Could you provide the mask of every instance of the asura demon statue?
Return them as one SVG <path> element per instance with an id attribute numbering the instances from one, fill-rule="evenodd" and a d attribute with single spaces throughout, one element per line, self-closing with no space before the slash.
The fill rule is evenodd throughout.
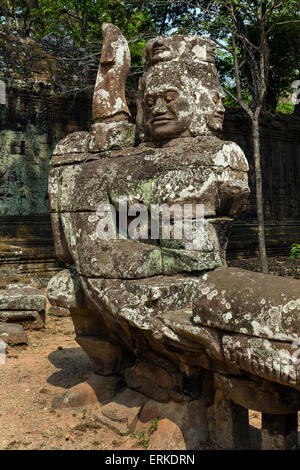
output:
<path id="1" fill-rule="evenodd" d="M 274 419 L 289 420 L 291 430 L 282 432 L 276 448 L 294 445 L 296 411 L 300 408 L 300 379 L 292 345 L 299 339 L 299 320 L 300 298 L 297 293 L 298 282 L 226 267 L 227 228 L 245 207 L 249 191 L 247 173 L 249 165 L 239 145 L 218 138 L 224 119 L 223 92 L 217 77 L 212 43 L 208 39 L 196 36 L 160 36 L 148 42 L 143 55 L 145 71 L 139 85 L 136 129 L 129 121 L 130 116 L 125 97 L 125 82 L 130 66 L 129 48 L 119 29 L 110 24 L 104 24 L 102 53 L 93 100 L 93 124 L 89 132 L 76 132 L 59 142 L 52 157 L 49 188 L 52 223 L 57 256 L 68 267 L 51 279 L 48 288 L 49 299 L 56 307 L 69 309 L 74 323 L 77 341 L 90 358 L 96 376 L 121 378 L 123 384 L 159 402 L 202 403 L 206 413 L 210 438 L 226 447 L 240 446 L 248 430 L 248 407 L 263 412 L 263 446 L 268 447 L 274 436 Z M 196 432 L 187 446 L 195 447 L 200 434 Z M 238 422 L 243 432 L 236 432 Z M 197 426 L 205 427 L 202 420 Z"/>

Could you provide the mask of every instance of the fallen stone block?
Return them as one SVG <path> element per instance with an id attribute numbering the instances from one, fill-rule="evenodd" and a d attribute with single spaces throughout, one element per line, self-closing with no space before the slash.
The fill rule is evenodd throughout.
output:
<path id="1" fill-rule="evenodd" d="M 9 323 L 12 322 L 20 323 L 25 329 L 39 329 L 43 327 L 45 323 L 45 314 L 41 312 L 28 310 L 30 311 L 21 310 L 21 311 L 0 311 L 0 321 Z"/>
<path id="2" fill-rule="evenodd" d="M 6 290 L 0 293 L 0 321 L 7 323 L 21 323 L 24 328 L 40 329 L 45 325 L 46 295 L 40 290 L 25 284 L 11 284 L 6 287 Z"/>
<path id="3" fill-rule="evenodd" d="M 69 309 L 61 307 L 56 307 L 58 306 L 51 305 L 49 310 L 48 313 L 48 314 L 53 315 L 59 317 L 65 317 L 70 316 L 70 312 Z"/>
<path id="4" fill-rule="evenodd" d="M 103 403 L 112 399 L 116 394 L 120 386 L 122 379 L 118 376 L 111 376 L 107 377 L 93 374 L 92 373 L 88 380 L 73 387 L 69 390 L 54 397 L 52 404 L 52 408 L 58 409 L 59 408 L 67 408 L 80 407 L 95 403 Z"/>
<path id="5" fill-rule="evenodd" d="M 27 335 L 22 326 L 18 324 L 14 324 L 12 323 L 8 324 L 4 323 L 0 323 L 0 339 L 9 344 L 28 344 L 28 340 Z"/>
<path id="6" fill-rule="evenodd" d="M 104 425 L 115 432 L 120 435 L 126 435 L 134 431 L 141 409 L 147 399 L 145 396 L 128 388 L 127 388 L 115 396 L 113 401 L 106 404 L 101 408 L 100 413 L 97 418 Z"/>
<path id="7" fill-rule="evenodd" d="M 0 293 L 0 310 L 24 310 L 45 311 L 46 303 L 46 298 L 45 294 L 40 290 L 29 286 L 14 284 L 12 285 L 8 285 L 5 291 Z"/>

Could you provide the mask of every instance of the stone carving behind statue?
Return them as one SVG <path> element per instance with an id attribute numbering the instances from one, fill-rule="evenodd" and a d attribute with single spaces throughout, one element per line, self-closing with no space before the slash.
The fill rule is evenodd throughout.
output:
<path id="1" fill-rule="evenodd" d="M 161 413 L 173 409 L 172 419 L 182 415 L 188 422 L 189 431 L 177 423 L 184 435 L 184 448 L 194 448 L 209 437 L 225 447 L 241 446 L 248 431 L 248 408 L 257 409 L 267 415 L 293 416 L 300 407 L 298 366 L 293 363 L 292 344 L 299 337 L 297 319 L 300 302 L 297 296 L 297 281 L 276 278 L 246 271 L 226 268 L 227 228 L 245 207 L 249 191 L 247 177 L 248 165 L 243 151 L 236 143 L 220 140 L 218 136 L 224 118 L 223 93 L 217 77 L 212 43 L 208 39 L 196 36 L 161 36 L 148 42 L 143 57 L 145 72 L 139 83 L 137 127 L 128 122 L 129 113 L 125 98 L 125 82 L 130 66 L 130 55 L 126 40 L 116 26 L 103 24 L 103 47 L 93 102 L 94 123 L 90 131 L 72 134 L 59 142 L 53 154 L 49 179 L 49 191 L 52 223 L 57 255 L 68 267 L 53 278 L 48 285 L 48 297 L 53 304 L 70 310 L 79 344 L 89 356 L 95 374 L 90 382 L 95 390 L 97 381 L 101 381 L 103 402 L 104 378 L 113 396 L 122 385 L 139 392 L 133 398 L 138 401 L 139 418 L 150 405 L 145 396 L 162 404 Z M 130 207 L 142 207 L 150 213 L 152 205 L 184 208 L 187 203 L 192 209 L 191 225 L 197 223 L 196 205 L 204 206 L 203 235 L 200 246 L 183 233 L 182 238 L 150 238 L 150 226 L 139 228 L 144 238 L 127 238 L 118 216 L 125 203 Z M 99 237 L 99 224 L 103 216 L 98 207 L 109 207 L 117 237 Z M 263 447 L 272 441 L 274 420 L 265 420 Z M 170 211 L 171 235 L 175 229 L 177 214 Z M 294 421 L 287 439 L 295 435 Z M 64 403 L 72 403 L 71 395 L 66 394 Z M 237 436 L 236 421 L 244 432 Z M 136 214 L 132 211 L 128 217 L 128 224 Z M 102 422 L 108 419 L 102 410 Z M 226 414 L 227 424 L 220 425 Z M 63 402 L 57 397 L 56 407 Z"/>

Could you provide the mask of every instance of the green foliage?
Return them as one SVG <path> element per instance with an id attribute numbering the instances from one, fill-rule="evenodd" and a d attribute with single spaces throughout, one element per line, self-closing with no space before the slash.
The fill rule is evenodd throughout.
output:
<path id="1" fill-rule="evenodd" d="M 289 114 L 293 114 L 294 110 L 294 104 L 290 102 L 280 102 L 282 103 L 278 103 L 276 110 L 277 113 Z"/>
<path id="2" fill-rule="evenodd" d="M 235 107 L 239 106 L 239 105 L 236 100 L 229 95 L 226 95 L 224 99 L 224 106 L 229 107 Z M 251 101 L 251 97 L 249 92 L 245 89 L 243 89 L 242 92 L 242 98 L 245 103 L 249 104 Z M 225 87 L 233 94 L 231 95 L 236 96 L 236 91 L 235 87 Z"/>
<path id="3" fill-rule="evenodd" d="M 253 64 L 248 61 L 247 50 L 238 35 L 242 31 L 250 41 L 259 46 L 260 32 L 258 19 L 255 13 L 261 14 L 263 8 L 268 10 L 272 5 L 272 0 L 255 2 L 245 0 L 123 0 L 0 0 L 0 24 L 3 29 L 16 30 L 27 36 L 39 38 L 51 32 L 60 36 L 72 38 L 75 44 L 84 46 L 89 53 L 99 52 L 102 35 L 101 29 L 103 22 L 111 22 L 120 28 L 129 42 L 132 58 L 132 67 L 129 78 L 130 86 L 136 87 L 138 78 L 141 72 L 141 57 L 146 40 L 159 34 L 179 33 L 184 34 L 201 34 L 208 35 L 228 48 L 232 46 L 229 40 L 232 32 L 237 33 L 236 49 L 238 54 L 239 63 L 243 63 L 240 72 L 241 85 L 244 95 L 252 94 L 256 85 L 253 76 Z M 300 23 L 290 23 L 291 20 L 300 19 L 300 0 L 286 0 L 280 3 L 280 8 L 274 8 L 264 21 L 267 29 L 276 23 L 280 23 L 268 35 L 270 61 L 267 94 L 266 99 L 267 107 L 275 112 L 278 98 L 285 91 L 289 92 L 292 82 L 300 77 L 298 67 L 300 56 Z M 221 83 L 234 93 L 234 65 L 230 51 L 223 52 L 218 47 L 216 61 Z M 233 22 L 228 9 L 232 5 L 235 10 L 235 19 Z M 280 105 L 280 110 L 288 111 L 288 107 Z M 226 98 L 229 105 L 233 104 L 232 98 Z"/>
<path id="4" fill-rule="evenodd" d="M 300 243 L 293 243 L 290 248 L 290 254 L 289 259 L 293 259 L 294 260 L 300 258 Z"/>
<path id="5" fill-rule="evenodd" d="M 131 435 L 131 437 L 137 439 L 140 445 L 146 449 L 149 447 L 150 438 L 151 436 L 157 428 L 158 426 L 159 418 L 157 417 L 151 420 L 150 421 L 150 425 L 148 429 L 144 426 L 143 430 L 137 433 Z"/>

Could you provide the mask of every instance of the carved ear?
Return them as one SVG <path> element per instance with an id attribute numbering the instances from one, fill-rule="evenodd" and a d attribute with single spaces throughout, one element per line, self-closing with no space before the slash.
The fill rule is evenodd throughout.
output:
<path id="1" fill-rule="evenodd" d="M 144 69 L 147 69 L 149 65 L 149 54 L 148 49 L 146 46 L 143 50 L 142 59 L 142 61 Z"/>

